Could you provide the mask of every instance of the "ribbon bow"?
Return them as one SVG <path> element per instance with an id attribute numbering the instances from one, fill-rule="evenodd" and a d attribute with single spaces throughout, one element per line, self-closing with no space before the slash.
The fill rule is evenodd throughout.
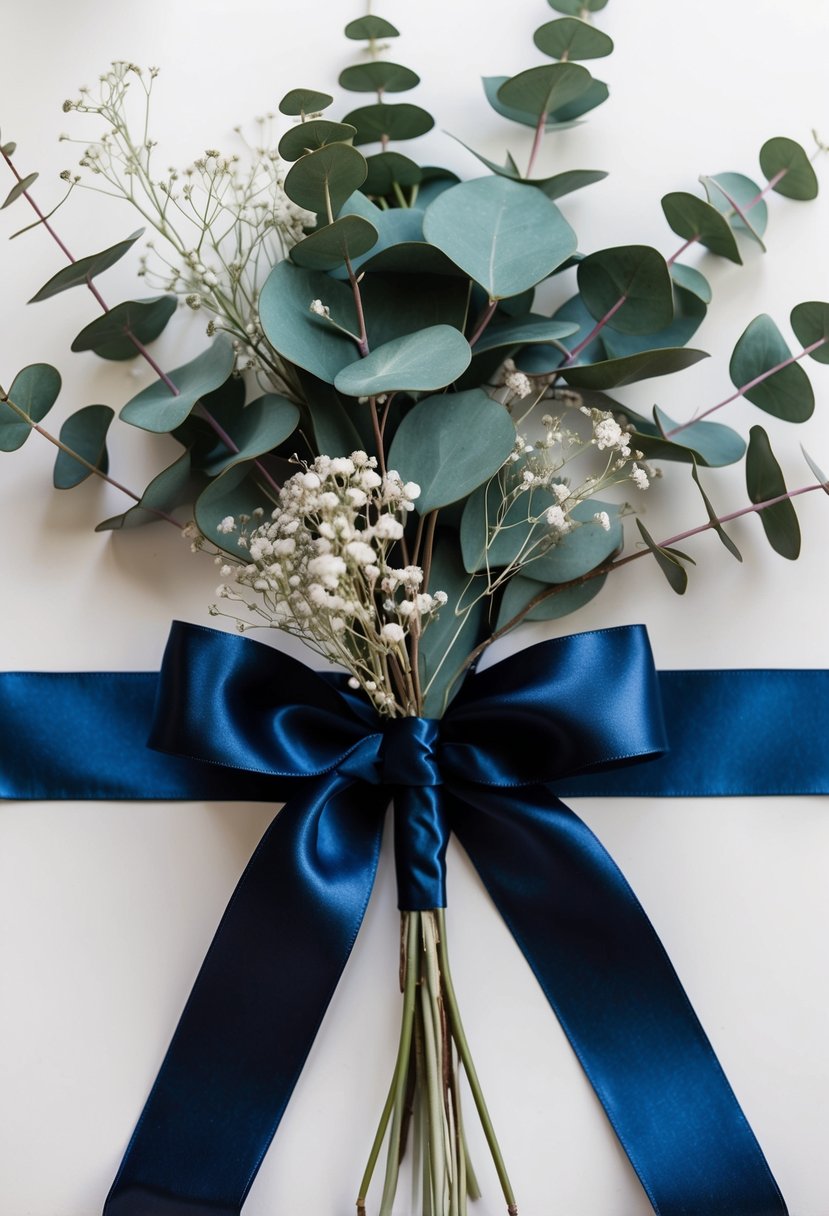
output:
<path id="1" fill-rule="evenodd" d="M 387 804 L 393 798 L 400 907 L 413 911 L 445 905 L 444 859 L 450 831 L 456 833 L 530 965 L 582 1064 L 656 1211 L 665 1216 L 781 1216 L 787 1211 L 775 1181 L 657 936 L 618 868 L 591 832 L 548 788 L 573 776 L 659 755 L 665 747 L 657 678 L 643 627 L 612 629 L 541 643 L 469 677 L 444 719 L 381 720 L 363 698 L 276 650 L 231 635 L 176 623 L 164 657 L 152 747 L 272 781 L 274 801 L 291 794 L 250 861 L 216 933 L 107 1201 L 104 1216 L 237 1216 L 290 1096 L 359 929 L 373 883 Z"/>

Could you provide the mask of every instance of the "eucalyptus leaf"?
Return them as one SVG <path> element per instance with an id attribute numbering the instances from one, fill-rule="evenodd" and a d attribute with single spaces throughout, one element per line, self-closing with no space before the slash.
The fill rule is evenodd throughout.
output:
<path id="1" fill-rule="evenodd" d="M 659 406 L 654 406 L 654 417 L 658 433 L 668 442 L 656 444 L 643 442 L 644 437 L 636 436 L 636 444 L 644 449 L 649 459 L 658 458 L 700 463 L 709 467 L 723 467 L 741 460 L 746 450 L 746 443 L 737 432 L 722 424 L 705 421 L 691 422 L 674 433 L 679 424 L 667 415 Z"/>
<path id="2" fill-rule="evenodd" d="M 695 268 L 676 262 L 670 268 L 671 277 L 675 285 L 685 291 L 696 295 L 704 305 L 710 304 L 712 299 L 712 290 L 709 282 L 703 274 Z"/>
<path id="3" fill-rule="evenodd" d="M 358 40 L 373 41 L 385 38 L 394 38 L 399 36 L 399 31 L 393 24 L 385 19 L 373 14 L 350 21 L 344 31 L 346 37 L 352 40 Z"/>
<path id="4" fill-rule="evenodd" d="M 498 90 L 497 95 L 500 102 L 511 109 L 534 116 L 536 122 L 542 121 L 578 98 L 587 91 L 593 80 L 589 72 L 579 64 L 569 63 L 554 63 L 528 69 L 505 81 Z"/>
<path id="5" fill-rule="evenodd" d="M 736 545 L 723 528 L 718 516 L 700 481 L 697 464 L 694 460 L 692 467 L 692 477 L 698 488 L 707 512 L 709 520 L 714 530 L 724 546 L 738 562 L 742 562 L 742 556 Z"/>
<path id="6" fill-rule="evenodd" d="M 787 493 L 784 477 L 777 461 L 773 454 L 767 434 L 762 427 L 754 425 L 751 429 L 746 460 L 746 480 L 748 495 L 752 503 L 757 504 L 778 498 Z M 790 560 L 795 560 L 799 557 L 801 544 L 800 530 L 792 499 L 785 499 L 757 513 L 771 547 L 782 556 Z"/>
<path id="7" fill-rule="evenodd" d="M 461 332 L 447 325 L 426 327 L 418 332 L 400 337 L 372 350 L 370 354 L 343 369 L 335 378 L 335 389 L 344 395 L 354 397 L 368 396 L 397 391 L 416 392 L 433 391 L 453 383 L 467 368 L 472 357 L 469 344 Z"/>
<path id="8" fill-rule="evenodd" d="M 203 478 L 193 477 L 190 453 L 185 451 L 174 463 L 159 474 L 150 482 L 137 504 L 120 514 L 103 521 L 96 526 L 95 532 L 129 529 L 156 522 L 161 517 L 170 514 L 177 506 L 191 502 L 194 494 L 203 482 Z"/>
<path id="9" fill-rule="evenodd" d="M 339 76 L 339 85 L 348 91 L 357 92 L 397 93 L 412 89 L 420 83 L 420 77 L 412 70 L 399 64 L 382 61 L 373 61 L 365 63 L 353 65 L 344 69 Z"/>
<path id="10" fill-rule="evenodd" d="M 587 89 L 574 100 L 558 108 L 551 117 L 555 120 L 553 129 L 563 129 L 569 126 L 578 125 L 583 116 L 605 102 L 610 94 L 606 83 L 593 77 Z M 547 129 L 551 129 L 549 123 Z"/>
<path id="11" fill-rule="evenodd" d="M 760 163 L 763 174 L 776 192 L 791 199 L 807 201 L 817 197 L 819 186 L 816 174 L 807 154 L 800 144 L 786 137 L 777 137 L 766 141 L 760 152 Z"/>
<path id="12" fill-rule="evenodd" d="M 357 270 L 370 260 L 374 268 L 374 259 L 383 251 L 414 243 L 420 243 L 420 253 L 424 252 L 423 237 L 423 214 L 418 208 L 388 208 L 383 210 L 358 190 L 346 203 L 341 211 L 340 220 L 351 215 L 358 216 L 369 223 L 377 233 L 377 242 L 364 254 L 352 259 L 352 269 Z M 332 272 L 338 278 L 347 279 L 347 270 L 343 267 Z M 430 274 L 429 268 L 418 262 L 416 268 L 419 274 Z"/>
<path id="13" fill-rule="evenodd" d="M 307 403 L 317 451 L 323 453 L 346 454 L 363 447 L 363 440 L 354 423 L 355 412 L 350 402 L 348 409 L 333 386 L 307 373 L 301 373 L 300 378 Z"/>
<path id="14" fill-rule="evenodd" d="M 10 190 L 0 208 L 4 209 L 10 205 L 20 197 L 32 186 L 39 176 L 38 172 L 33 172 L 15 183 Z"/>
<path id="15" fill-rule="evenodd" d="M 608 326 L 602 330 L 602 340 L 608 358 L 617 358 L 662 347 L 680 347 L 686 345 L 696 333 L 707 313 L 707 308 L 698 295 L 674 285 L 673 294 L 674 303 L 673 320 L 666 327 L 658 331 L 645 334 L 635 334 L 623 333 Z"/>
<path id="16" fill-rule="evenodd" d="M 139 229 L 124 240 L 98 253 L 79 259 L 53 276 L 32 298 L 29 303 L 42 301 L 70 288 L 81 285 L 87 285 L 90 281 L 120 260 L 143 234 L 144 229 Z"/>
<path id="17" fill-rule="evenodd" d="M 251 515 L 256 508 L 269 508 L 272 496 L 265 492 L 253 466 L 249 463 L 238 463 L 208 483 L 196 499 L 194 507 L 194 517 L 200 532 L 220 549 L 239 559 L 244 557 L 245 551 L 237 544 L 238 532 L 228 533 L 219 530 L 219 525 L 228 515 L 237 519 L 241 515 Z"/>
<path id="18" fill-rule="evenodd" d="M 205 470 L 212 478 L 239 463 L 257 459 L 275 450 L 294 433 L 299 422 L 299 411 L 293 403 L 276 394 L 265 394 L 250 403 L 235 416 L 231 436 L 239 451 L 235 452 L 225 450 L 205 465 Z"/>
<path id="19" fill-rule="evenodd" d="M 559 538 L 553 546 L 523 566 L 523 574 L 537 581 L 555 584 L 567 583 L 584 576 L 604 563 L 621 547 L 623 539 L 619 505 L 593 499 L 578 503 L 571 512 L 571 517 L 579 525 Z M 611 526 L 607 531 L 594 517 L 602 513 L 607 514 Z"/>
<path id="20" fill-rule="evenodd" d="M 507 568 L 514 562 L 527 559 L 533 548 L 550 532 L 543 521 L 543 512 L 557 501 L 548 490 L 541 488 L 521 493 L 509 500 L 518 475 L 510 476 L 511 469 L 499 473 L 473 492 L 466 501 L 461 519 L 460 540 L 464 567 L 470 574 Z"/>
<path id="21" fill-rule="evenodd" d="M 674 315 L 673 293 L 670 274 L 664 257 L 656 250 L 648 246 L 632 245 L 600 250 L 583 259 L 578 265 L 577 278 L 580 292 L 588 309 L 596 320 L 602 320 L 612 312 L 608 325 L 624 333 L 637 334 L 653 333 L 669 325 Z"/>
<path id="22" fill-rule="evenodd" d="M 357 215 L 342 215 L 332 223 L 314 230 L 301 241 L 292 247 L 290 257 L 296 264 L 314 270 L 327 270 L 341 267 L 349 260 L 365 255 L 377 245 L 379 237 L 378 231 L 371 223 Z"/>
<path id="23" fill-rule="evenodd" d="M 758 243 L 765 250 L 762 238 L 768 223 L 768 207 L 762 195 L 762 189 L 756 182 L 744 175 L 732 172 L 700 177 L 708 196 L 709 202 L 724 214 L 730 224 L 736 231 L 745 233 Z"/>
<path id="24" fill-rule="evenodd" d="M 810 469 L 826 493 L 829 494 L 829 479 L 801 444 L 801 451 Z"/>
<path id="25" fill-rule="evenodd" d="M 228 335 L 220 334 L 206 350 L 188 363 L 170 372 L 168 377 L 178 390 L 178 395 L 173 395 L 164 381 L 156 381 L 132 398 L 121 410 L 120 417 L 125 422 L 151 432 L 165 433 L 173 430 L 185 420 L 201 398 L 224 383 L 233 370 L 234 354 L 232 343 Z"/>
<path id="26" fill-rule="evenodd" d="M 84 407 L 66 419 L 61 428 L 59 438 L 64 445 L 82 457 L 91 465 L 103 473 L 107 472 L 109 463 L 106 442 L 107 433 L 115 412 L 108 406 L 96 404 Z M 53 476 L 53 484 L 58 489 L 67 489 L 76 486 L 92 475 L 92 471 L 66 451 L 58 450 Z"/>
<path id="27" fill-rule="evenodd" d="M 607 178 L 607 172 L 591 170 L 571 170 L 562 172 L 547 178 L 537 179 L 524 179 L 512 158 L 508 153 L 505 164 L 501 165 L 473 149 L 462 141 L 457 139 L 460 144 L 496 175 L 505 177 L 539 189 L 552 201 Z"/>
<path id="28" fill-rule="evenodd" d="M 734 234 L 727 220 L 717 208 L 694 195 L 686 192 L 672 192 L 662 197 L 661 204 L 667 221 L 672 230 L 684 239 L 696 241 L 714 253 L 738 264 L 742 261 Z"/>
<path id="29" fill-rule="evenodd" d="M 708 356 L 706 352 L 691 348 L 665 348 L 643 352 L 622 358 L 604 360 L 590 365 L 562 367 L 560 374 L 572 387 L 604 390 L 682 371 Z"/>
<path id="30" fill-rule="evenodd" d="M 488 102 L 493 109 L 504 118 L 535 129 L 538 124 L 538 116 L 531 112 L 519 109 L 505 104 L 500 100 L 499 93 L 500 89 L 510 78 L 506 76 L 482 77 L 483 88 Z M 578 124 L 576 119 L 563 119 L 557 114 L 549 115 L 544 125 L 545 131 L 561 130 Z M 586 98 L 592 90 L 588 89 L 581 97 Z"/>
<path id="31" fill-rule="evenodd" d="M 10 401 L 25 413 L 32 423 L 39 423 L 48 413 L 58 397 L 61 386 L 61 377 L 53 366 L 43 363 L 36 363 L 25 367 L 15 376 L 5 399 L 0 398 L 0 452 L 10 452 L 19 449 L 27 440 L 31 432 L 32 426 L 6 403 Z"/>
<path id="32" fill-rule="evenodd" d="M 458 183 L 460 179 L 457 174 L 441 167 L 431 166 L 423 166 L 421 170 L 421 179 L 417 193 L 416 206 L 423 211 L 438 196 L 453 185 Z"/>
<path id="33" fill-rule="evenodd" d="M 785 340 L 772 318 L 765 313 L 752 320 L 736 344 L 730 362 L 729 371 L 732 382 L 745 398 L 767 413 L 790 422 L 804 422 L 813 414 L 815 402 L 814 393 L 807 374 L 799 364 L 791 363 L 770 375 L 766 375 L 770 370 L 792 358 Z"/>
<path id="34" fill-rule="evenodd" d="M 290 91 L 285 95 L 279 105 L 280 113 L 290 116 L 300 116 L 323 111 L 333 103 L 333 97 L 326 93 L 309 89 L 298 88 Z"/>
<path id="35" fill-rule="evenodd" d="M 11 157 L 16 150 L 17 145 L 15 141 L 10 141 L 0 146 L 0 153 L 7 157 Z"/>
<path id="36" fill-rule="evenodd" d="M 392 442 L 387 465 L 398 470 L 404 481 L 414 481 L 422 488 L 416 506 L 421 515 L 459 501 L 488 480 L 505 462 L 515 444 L 515 427 L 505 408 L 480 389 L 473 389 L 466 392 L 429 397 L 415 405 L 403 419 Z"/>
<path id="37" fill-rule="evenodd" d="M 434 127 L 434 119 L 424 108 L 408 103 L 380 103 L 352 110 L 344 119 L 345 123 L 353 125 L 356 130 L 354 141 L 356 145 L 385 140 L 408 140 L 425 134 Z"/>
<path id="38" fill-rule="evenodd" d="M 409 188 L 418 186 L 422 176 L 420 168 L 413 160 L 395 151 L 383 151 L 367 158 L 367 177 L 362 189 L 367 194 L 382 198 L 392 194 L 395 186 Z"/>
<path id="39" fill-rule="evenodd" d="M 377 273 L 373 271 L 366 274 L 361 284 L 362 296 L 370 349 L 372 351 L 388 342 L 405 335 L 418 333 L 429 326 L 448 325 L 460 331 L 466 318 L 469 286 L 461 276 L 421 277 L 404 273 L 398 274 Z M 426 251 L 428 246 L 420 246 L 421 251 Z M 353 353 L 349 362 L 355 359 Z"/>
<path id="40" fill-rule="evenodd" d="M 145 347 L 161 334 L 177 308 L 177 298 L 171 294 L 147 299 L 123 302 L 89 324 L 78 334 L 70 347 L 73 352 L 92 351 L 101 358 L 113 361 L 124 361 L 137 357 L 139 350 L 129 334 Z"/>
<path id="41" fill-rule="evenodd" d="M 259 300 L 259 315 L 264 334 L 271 346 L 284 358 L 329 383 L 333 383 L 337 373 L 354 359 L 357 348 L 356 341 L 337 329 L 335 322 L 356 335 L 358 326 L 351 289 L 320 271 L 311 271 L 294 265 L 289 261 L 278 262 L 265 281 Z M 332 321 L 311 313 L 310 306 L 315 299 L 330 308 Z"/>
<path id="42" fill-rule="evenodd" d="M 329 221 L 335 217 L 350 195 L 365 182 L 368 170 L 365 159 L 360 152 L 349 144 L 333 143 L 320 148 L 296 161 L 285 178 L 284 188 L 287 195 L 298 205 L 319 214 Z"/>
<path id="43" fill-rule="evenodd" d="M 659 568 L 666 578 L 673 591 L 681 595 L 687 590 L 688 574 L 675 551 L 658 546 L 641 521 L 637 518 L 636 523 L 645 543 L 655 559 Z"/>
<path id="44" fill-rule="evenodd" d="M 548 0 L 550 7 L 559 12 L 569 15 L 583 17 L 585 13 L 601 11 L 606 5 L 609 0 Z"/>
<path id="45" fill-rule="evenodd" d="M 557 60 L 584 60 L 604 57 L 612 53 L 614 45 L 612 39 L 603 32 L 578 17 L 563 17 L 544 24 L 535 31 L 534 42 L 537 48 L 545 54 Z"/>
<path id="46" fill-rule="evenodd" d="M 500 321 L 490 324 L 476 343 L 474 349 L 476 355 L 492 349 L 516 347 L 529 344 L 559 341 L 577 332 L 579 327 L 575 323 L 555 320 L 535 314 L 526 314 L 518 318 Z"/>
<path id="47" fill-rule="evenodd" d="M 815 346 L 809 353 L 811 358 L 821 363 L 829 363 L 829 303 L 817 301 L 800 303 L 791 311 L 790 320 L 793 331 L 804 349 Z"/>
<path id="48" fill-rule="evenodd" d="M 503 178 L 492 177 L 463 182 L 440 195 L 427 209 L 424 219 L 424 235 L 427 241 L 436 246 L 486 291 L 491 300 L 517 295 L 540 282 L 574 252 L 577 246 L 575 233 L 554 204 L 540 193 Z"/>
<path id="49" fill-rule="evenodd" d="M 430 570 L 430 588 L 446 592 L 449 600 L 424 631 L 419 646 L 419 666 L 421 685 L 425 692 L 423 715 L 429 717 L 440 717 L 460 685 L 457 679 L 462 663 L 480 640 L 486 609 L 485 597 L 480 594 L 484 587 L 470 581 L 459 558 L 456 535 L 452 531 L 439 529 L 434 546 Z"/>
<path id="50" fill-rule="evenodd" d="M 354 140 L 356 129 L 347 122 L 336 122 L 324 119 L 317 119 L 298 124 L 288 129 L 279 141 L 278 150 L 280 157 L 287 161 L 295 161 L 306 154 L 333 143 L 347 143 Z"/>
<path id="51" fill-rule="evenodd" d="M 496 628 L 501 630 L 520 613 L 540 594 L 544 597 L 523 616 L 523 622 L 558 619 L 579 610 L 596 597 L 606 582 L 607 575 L 601 575 L 570 586 L 558 585 L 545 583 L 521 576 L 515 576 L 508 581 L 500 605 Z"/>

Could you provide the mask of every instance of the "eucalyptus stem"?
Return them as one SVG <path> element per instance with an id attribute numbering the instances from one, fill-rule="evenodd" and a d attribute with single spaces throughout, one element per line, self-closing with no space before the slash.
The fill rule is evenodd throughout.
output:
<path id="1" fill-rule="evenodd" d="M 418 955 L 420 924 L 420 914 L 416 912 L 404 913 L 406 929 L 404 999 L 401 1032 L 397 1060 L 393 1080 L 394 1094 L 390 1136 L 380 1216 L 392 1216 L 392 1209 L 399 1173 L 399 1153 L 407 1078 L 410 1065 L 412 1037 L 418 986 Z M 365 1191 L 361 1188 L 361 1200 L 365 1209 Z"/>

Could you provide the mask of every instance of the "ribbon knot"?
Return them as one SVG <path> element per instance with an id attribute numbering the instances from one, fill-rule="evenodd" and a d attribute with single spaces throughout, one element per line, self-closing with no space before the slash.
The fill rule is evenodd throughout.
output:
<path id="1" fill-rule="evenodd" d="M 417 717 L 392 718 L 385 727 L 380 754 L 381 764 L 381 778 L 384 784 L 394 786 L 431 787 L 442 783 L 437 761 L 437 748 L 439 736 L 439 725 L 437 720 Z"/>

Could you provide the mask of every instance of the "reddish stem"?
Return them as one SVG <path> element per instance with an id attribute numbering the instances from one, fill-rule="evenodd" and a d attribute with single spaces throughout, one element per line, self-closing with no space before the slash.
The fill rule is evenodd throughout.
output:
<path id="1" fill-rule="evenodd" d="M 526 172 L 524 177 L 529 179 L 534 167 L 539 152 L 541 147 L 545 131 L 547 116 L 546 112 L 540 115 L 536 126 L 534 139 Z"/>
<path id="2" fill-rule="evenodd" d="M 492 319 L 497 309 L 498 301 L 490 301 L 478 320 L 472 336 L 468 339 L 470 347 L 474 347 L 485 331 Z"/>

